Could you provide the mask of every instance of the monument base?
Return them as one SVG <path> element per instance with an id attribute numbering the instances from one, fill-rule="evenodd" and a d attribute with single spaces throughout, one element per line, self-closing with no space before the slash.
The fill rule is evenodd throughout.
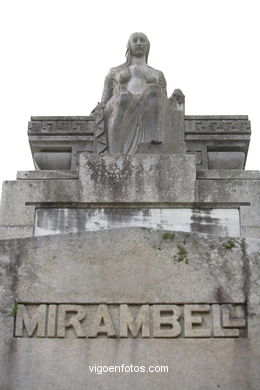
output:
<path id="1" fill-rule="evenodd" d="M 260 240 L 207 237 L 198 234 L 180 233 L 137 228 L 129 228 L 65 235 L 1 241 L 0 273 L 1 281 L 0 365 L 1 390 L 97 389 L 170 389 L 195 390 L 221 388 L 232 390 L 257 389 L 260 380 L 259 367 L 259 349 L 260 295 L 259 286 L 256 282 L 260 272 L 259 263 Z"/>

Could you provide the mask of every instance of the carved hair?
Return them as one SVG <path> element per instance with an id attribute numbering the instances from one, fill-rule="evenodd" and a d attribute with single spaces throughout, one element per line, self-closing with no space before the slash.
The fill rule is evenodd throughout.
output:
<path id="1" fill-rule="evenodd" d="M 126 64 L 129 65 L 130 63 L 131 54 L 130 47 L 130 42 L 133 36 L 137 34 L 142 35 L 145 40 L 146 40 L 147 46 L 147 50 L 145 60 L 146 58 L 146 63 L 147 63 L 150 47 L 150 42 L 145 34 L 140 32 L 136 32 L 132 34 L 131 35 L 128 41 L 127 46 L 127 50 L 125 56 L 126 54 Z"/>

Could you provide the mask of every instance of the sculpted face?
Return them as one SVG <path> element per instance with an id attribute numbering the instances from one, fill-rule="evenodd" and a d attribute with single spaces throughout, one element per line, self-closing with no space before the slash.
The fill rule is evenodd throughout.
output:
<path id="1" fill-rule="evenodd" d="M 141 33 L 135 33 L 131 35 L 129 41 L 129 47 L 131 55 L 138 57 L 142 57 L 144 55 L 148 53 L 149 46 L 149 42 L 145 34 Z"/>

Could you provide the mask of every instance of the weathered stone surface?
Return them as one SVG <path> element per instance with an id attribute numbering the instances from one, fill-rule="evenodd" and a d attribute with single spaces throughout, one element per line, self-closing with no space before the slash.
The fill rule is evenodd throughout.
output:
<path id="1" fill-rule="evenodd" d="M 203 134 L 210 133 L 212 134 L 217 133 L 222 134 L 226 133 L 227 134 L 231 133 L 240 134 L 251 134 L 251 125 L 247 115 L 185 115 L 185 130 L 186 134 L 200 133 Z"/>
<path id="2" fill-rule="evenodd" d="M 175 90 L 171 98 L 167 99 L 166 82 L 163 73 L 147 65 L 150 43 L 145 33 L 136 32 L 131 35 L 127 44 L 127 58 L 124 64 L 111 68 L 105 79 L 101 103 L 97 105 L 93 113 L 96 126 L 95 137 L 97 153 L 107 152 L 111 155 L 131 155 L 135 153 L 139 144 L 146 143 L 162 143 L 174 144 L 179 142 L 184 143 L 184 94 L 179 90 Z"/>
<path id="3" fill-rule="evenodd" d="M 53 170 L 58 169 L 60 170 L 69 169 L 73 170 L 77 168 L 78 163 L 77 158 L 77 153 L 81 151 L 93 153 L 93 144 L 94 118 L 90 116 L 83 117 L 77 116 L 79 117 L 32 117 L 28 125 L 28 133 L 31 150 L 35 166 L 37 170 Z"/>
<path id="4" fill-rule="evenodd" d="M 158 144 L 146 143 L 142 143 L 137 146 L 136 154 L 185 154 L 186 152 L 186 144 L 183 142 L 177 142 L 179 143 L 170 144 L 166 143 Z"/>
<path id="5" fill-rule="evenodd" d="M 214 151 L 210 152 L 209 150 L 208 155 L 208 168 L 214 170 L 222 170 L 220 169 L 226 170 L 233 169 L 237 170 L 240 169 L 242 170 L 244 166 L 245 160 L 245 154 L 244 152 L 224 151 Z"/>
<path id="6" fill-rule="evenodd" d="M 207 178 L 196 181 L 196 186 L 197 202 L 223 202 L 223 204 L 230 202 L 249 202 L 250 205 L 240 207 L 241 226 L 241 235 L 250 237 L 260 237 L 260 228 L 259 224 L 260 218 L 260 183 L 258 174 L 255 179 L 253 177 L 249 179 L 250 175 L 246 178 L 244 174 L 239 180 L 239 176 L 232 178 L 232 173 L 230 177 L 231 178 L 220 176 L 216 179 Z"/>
<path id="7" fill-rule="evenodd" d="M 36 209 L 34 229 L 34 235 L 38 236 L 58 234 L 75 233 L 87 231 L 94 231 L 106 229 L 133 227 L 143 227 L 175 231 L 204 233 L 222 236 L 231 236 L 240 237 L 240 221 L 238 208 L 228 209 L 214 209 L 178 208 L 167 208 L 163 207 L 157 208 L 153 207 L 139 208 L 128 207 L 124 208 L 120 207 L 98 208 L 53 208 L 39 208 Z"/>
<path id="8" fill-rule="evenodd" d="M 179 202 L 193 202 L 195 197 L 195 183 L 196 175 L 195 160 L 194 156 L 184 155 L 136 155 L 130 156 L 88 155 L 83 152 L 80 156 L 80 178 L 82 189 L 82 196 L 90 202 Z"/>
<path id="9" fill-rule="evenodd" d="M 18 171 L 17 174 L 17 180 L 55 180 L 74 179 L 78 179 L 79 174 L 77 170 L 47 170 L 48 171 L 44 170 L 43 171 L 39 170 L 37 171 Z"/>
<path id="10" fill-rule="evenodd" d="M 89 134 L 93 134 L 93 124 L 94 118 L 90 116 L 47 116 L 41 117 L 33 116 L 28 124 L 28 135 L 39 134 L 52 134 L 50 135 L 58 134 L 62 134 L 62 135 L 71 133 L 76 134 L 80 134 L 84 133 Z"/>
<path id="11" fill-rule="evenodd" d="M 221 388 L 232 390 L 257 389 L 259 381 L 259 323 L 260 319 L 259 266 L 260 240 L 245 240 L 221 238 L 206 238 L 196 234 L 173 233 L 137 228 L 110 231 L 4 241 L 0 241 L 0 295 L 1 303 L 0 344 L 1 390 L 65 389 L 78 389 L 93 388 L 156 389 L 160 387 L 167 389 L 178 388 L 195 390 Z M 88 366 L 101 365 L 168 365 L 170 372 L 157 374 L 128 373 L 91 373 Z M 244 317 L 230 317 L 229 307 L 246 305 L 247 321 L 245 326 Z M 14 337 L 14 301 L 19 303 Z M 209 334 L 208 321 L 213 312 L 214 333 Z M 117 311 L 121 303 L 121 329 Z M 48 314 L 47 327 L 42 320 Z M 223 326 L 219 317 L 222 310 Z M 25 325 L 31 336 L 26 336 Z M 25 313 L 34 313 L 31 319 Z M 147 312 L 152 312 L 148 322 Z M 85 334 L 84 324 L 89 324 Z"/>
<path id="12" fill-rule="evenodd" d="M 19 267 L 24 283 L 16 287 L 20 302 L 52 302 L 81 303 L 83 295 L 88 297 L 88 302 L 113 303 L 150 303 L 169 302 L 180 303 L 241 302 L 245 301 L 243 268 L 244 264 L 240 240 L 232 239 L 234 245 L 230 250 L 224 246 L 229 242 L 229 238 L 208 238 L 198 235 L 191 235 L 187 233 L 162 233 L 139 228 L 130 228 L 84 233 L 77 235 L 40 237 L 33 239 L 24 239 L 23 262 Z M 67 297 L 67 286 L 73 286 L 73 282 L 81 286 L 80 290 L 72 287 Z M 37 290 L 30 281 L 33 278 L 37 284 Z M 124 275 L 128 275 L 128 280 L 133 282 L 126 284 Z M 90 271 L 93 277 L 87 276 Z M 62 247 L 58 243 L 62 239 Z M 112 278 L 115 274 L 117 282 Z M 231 283 L 227 282 L 234 276 Z M 96 280 L 100 280 L 100 286 Z"/>
<path id="13" fill-rule="evenodd" d="M 234 180 L 238 180 L 242 179 L 247 180 L 260 180 L 260 171 L 252 171 L 230 170 L 219 170 L 221 171 L 216 170 L 212 171 L 206 170 L 200 170 L 198 171 L 197 172 L 197 179 L 222 180 L 226 179 L 227 181 Z M 246 187 L 246 183 L 245 181 L 245 185 Z"/>
<path id="14" fill-rule="evenodd" d="M 251 129 L 250 122 L 247 115 L 200 115 L 192 116 L 188 115 L 184 116 L 184 111 L 178 109 L 175 104 L 173 112 L 175 127 L 174 131 L 175 143 L 182 143 L 186 141 L 189 153 L 197 155 L 197 164 L 199 169 L 212 169 L 208 163 L 208 149 L 213 148 L 212 152 L 217 152 L 222 153 L 226 151 L 236 153 L 244 153 L 246 159 L 250 139 Z M 33 154 L 38 151 L 49 151 L 51 146 L 52 150 L 59 152 L 71 150 L 72 170 L 77 166 L 76 153 L 82 151 L 93 153 L 94 131 L 94 116 L 82 117 L 68 117 L 32 117 L 28 129 L 29 140 Z M 180 148 L 169 148 L 170 153 L 180 153 Z M 241 168 L 241 163 L 231 168 L 234 169 L 243 169 L 245 162 Z M 151 149 L 153 153 L 158 153 L 155 146 Z M 229 169 L 228 159 L 224 169 Z M 166 139 L 165 142 L 173 142 Z M 183 152 L 185 148 L 182 147 Z"/>
<path id="15" fill-rule="evenodd" d="M 4 182 L 0 216 L 0 267 L 0 390 L 133 389 L 157 389 L 208 390 L 220 388 L 230 390 L 259 389 L 260 378 L 260 239 L 260 192 L 260 172 L 244 172 L 251 131 L 247 116 L 185 116 L 185 96 L 177 89 L 168 100 L 163 73 L 147 65 L 150 44 L 144 33 L 133 33 L 128 41 L 126 62 L 110 71 L 105 83 L 102 99 L 89 117 L 32 117 L 28 132 L 36 172 L 19 172 L 16 182 Z M 161 374 L 149 372 L 150 365 L 165 369 Z"/>
<path id="16" fill-rule="evenodd" d="M 34 159 L 37 169 L 46 170 L 69 170 L 71 167 L 71 153 L 69 152 L 60 152 L 56 151 L 58 152 L 38 152 L 34 153 Z"/>
<path id="17" fill-rule="evenodd" d="M 247 116 L 240 115 L 234 116 L 202 116 L 185 116 L 185 138 L 187 145 L 187 149 L 189 153 L 196 154 L 197 158 L 197 163 L 198 169 L 244 169 L 251 133 L 251 126 Z"/>
<path id="18" fill-rule="evenodd" d="M 114 159 L 110 156 L 96 156 L 82 153 L 80 171 L 41 171 L 18 173 L 18 181 L 3 182 L 2 197 L 0 211 L 0 238 L 15 238 L 31 236 L 35 222 L 35 207 L 73 208 L 77 213 L 77 208 L 99 208 L 106 207 L 117 208 L 128 203 L 128 207 L 141 207 L 201 209 L 203 213 L 210 209 L 221 208 L 239 209 L 241 226 L 241 233 L 243 237 L 260 237 L 260 176 L 258 171 L 247 171 L 229 170 L 215 171 L 203 170 L 197 171 L 197 178 L 195 183 L 195 156 L 143 155 L 127 156 Z M 102 170 L 104 165 L 106 173 Z"/>
<path id="19" fill-rule="evenodd" d="M 1 226 L 0 229 L 0 234 L 1 240 L 7 239 L 18 238 L 32 237 L 34 234 L 34 226 L 32 225 L 11 226 L 7 225 L 8 226 Z"/>

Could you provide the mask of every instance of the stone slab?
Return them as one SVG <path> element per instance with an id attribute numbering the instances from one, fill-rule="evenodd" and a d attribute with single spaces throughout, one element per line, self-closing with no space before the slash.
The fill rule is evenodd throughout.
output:
<path id="1" fill-rule="evenodd" d="M 69 170 L 71 167 L 71 152 L 56 152 L 52 151 L 54 152 L 38 152 L 33 154 L 35 164 L 37 169 L 46 170 Z"/>
<path id="2" fill-rule="evenodd" d="M 195 195 L 195 186 L 196 174 L 195 157 L 191 155 L 139 155 L 127 156 L 91 155 L 81 152 L 80 159 L 79 177 L 81 182 L 83 197 L 90 202 L 159 202 L 193 202 Z"/>
<path id="3" fill-rule="evenodd" d="M 161 229 L 174 231 L 191 232 L 210 234 L 222 236 L 240 236 L 240 221 L 238 208 L 231 209 L 212 209 L 168 208 L 144 207 L 135 208 L 131 207 L 123 208 L 118 207 L 102 208 L 86 208 L 82 207 L 78 208 L 44 208 L 38 207 L 36 209 L 34 231 L 34 236 L 74 233 L 86 231 L 94 231 L 106 229 L 133 227 L 144 227 L 156 229 Z"/>
<path id="4" fill-rule="evenodd" d="M 31 121 L 79 121 L 94 121 L 94 118 L 91 116 L 31 116 Z"/>
<path id="5" fill-rule="evenodd" d="M 185 116 L 185 134 L 206 134 L 210 133 L 215 134 L 247 134 L 251 135 L 251 125 L 249 120 L 247 116 Z"/>
<path id="6" fill-rule="evenodd" d="M 89 171 L 82 171 L 80 180 L 74 179 L 74 171 L 68 174 L 63 171 L 55 172 L 49 171 L 36 171 L 32 173 L 18 176 L 29 178 L 16 180 L 3 182 L 0 212 L 0 237 L 6 239 L 30 236 L 34 225 L 35 207 L 100 207 L 105 206 L 116 207 L 128 204 L 128 207 L 144 206 L 149 207 L 160 207 L 217 208 L 239 208 L 242 236 L 247 237 L 259 237 L 260 219 L 260 177 L 258 171 L 201 171 L 197 172 L 196 188 L 194 199 L 190 200 L 192 191 L 183 195 L 189 202 L 182 201 L 181 180 L 183 180 L 183 188 L 187 189 L 185 182 L 185 171 L 179 170 L 183 175 L 175 185 L 174 177 L 170 182 L 167 176 L 167 167 L 164 172 L 167 184 L 164 190 L 160 188 L 160 176 L 154 177 L 149 184 L 150 178 L 145 176 L 145 170 L 140 180 L 149 191 L 147 196 L 138 197 L 140 187 L 138 165 L 137 163 L 129 168 L 137 171 L 130 175 L 132 179 L 133 188 L 127 196 L 127 187 L 121 180 L 122 188 L 116 180 L 109 186 L 107 181 L 107 192 L 103 193 L 102 178 L 99 179 L 99 185 L 97 189 L 102 196 L 100 201 L 92 194 L 95 189 L 95 179 L 89 178 Z M 147 172 L 152 160 L 148 159 Z M 189 172 L 192 178 L 194 173 Z M 120 192 L 123 187 L 125 192 Z M 90 179 L 90 187 L 87 186 Z"/>
<path id="7" fill-rule="evenodd" d="M 196 187 L 197 201 L 202 203 L 207 202 L 236 202 L 238 201 L 243 202 L 249 202 L 250 206 L 240 206 L 241 230 L 242 237 L 254 237 L 252 236 L 258 237 L 259 232 L 260 210 L 260 185 L 259 178 L 249 180 L 250 174 L 247 178 L 241 177 L 241 179 L 233 179 L 230 177 L 221 177 L 219 175 L 217 179 L 212 179 L 206 178 L 197 180 Z M 256 232 L 256 236 L 254 235 L 254 231 Z"/>
<path id="8" fill-rule="evenodd" d="M 17 174 L 17 180 L 55 180 L 74 179 L 78 179 L 79 174 L 77 170 L 47 170 L 49 171 L 43 170 L 40 170 L 36 171 L 18 171 Z"/>
<path id="9" fill-rule="evenodd" d="M 216 170 L 212 171 L 206 170 L 200 170 L 198 171 L 197 172 L 197 179 L 220 180 L 226 179 L 239 180 L 243 179 L 244 180 L 260 180 L 260 171 L 252 171 L 230 170 Z"/>
<path id="10" fill-rule="evenodd" d="M 209 150 L 208 155 L 208 169 L 211 170 L 222 170 L 220 169 L 227 170 L 227 169 L 231 170 L 235 169 L 236 170 L 240 169 L 242 170 L 244 166 L 245 162 L 245 153 L 243 152 L 221 152 L 223 151 L 215 152 L 210 152 Z"/>
<path id="11" fill-rule="evenodd" d="M 48 236 L 7 242 L 4 246 L 13 248 L 13 254 L 17 253 L 16 244 L 23 248 L 17 265 L 23 282 L 16 285 L 17 296 L 20 302 L 52 302 L 81 303 L 87 297 L 88 304 L 97 302 L 104 303 L 156 303 L 160 302 L 193 303 L 227 302 L 242 302 L 246 301 L 244 274 L 244 254 L 239 239 L 234 239 L 234 246 L 231 251 L 225 248 L 225 244 L 229 242 L 229 238 L 213 238 L 187 233 L 163 233 L 143 228 L 128 228 L 57 236 Z M 183 247 L 185 254 L 179 259 L 179 247 Z M 232 285 L 228 282 L 233 276 Z M 128 283 L 124 280 L 127 274 Z M 16 256 L 11 260 L 16 262 Z"/>
<path id="12" fill-rule="evenodd" d="M 15 226 L 34 225 L 34 220 L 35 206 L 29 204 L 45 202 L 61 202 L 69 203 L 78 202 L 80 198 L 80 189 L 78 180 L 66 179 L 60 180 L 29 180 L 7 181 L 3 182 L 2 189 L 2 195 L 0 213 L 0 226 Z"/>
<path id="13" fill-rule="evenodd" d="M 207 237 L 196 234 L 175 233 L 136 228 L 100 232 L 0 241 L 0 356 L 1 390 L 89 389 L 171 389 L 196 390 L 221 388 L 231 390 L 257 389 L 260 378 L 259 366 L 260 360 L 259 338 L 260 304 L 259 282 L 260 264 L 260 241 Z M 96 305 L 102 310 L 106 309 L 110 312 L 115 330 L 119 326 L 112 308 L 120 304 L 135 312 L 134 305 L 149 304 L 152 311 L 158 305 L 168 308 L 173 304 L 175 310 L 181 310 L 180 326 L 183 332 L 187 317 L 182 321 L 184 307 L 189 308 L 191 304 L 199 304 L 201 312 L 195 314 L 195 330 L 205 332 L 208 316 L 202 312 L 227 304 L 246 305 L 247 321 L 245 326 L 240 320 L 231 318 L 226 332 L 238 330 L 238 336 L 215 337 L 211 336 L 187 337 L 182 334 L 176 337 L 142 337 L 142 335 L 122 337 L 101 334 L 96 337 L 81 337 L 72 326 L 65 327 L 65 336 L 58 337 L 49 333 L 39 337 L 40 329 L 33 331 L 30 337 L 24 333 L 18 337 L 22 306 L 33 316 L 33 310 L 48 305 L 48 332 L 51 332 L 53 317 L 50 305 L 73 304 L 72 311 L 77 303 L 82 311 L 85 306 L 90 310 L 85 321 L 89 320 Z M 168 373 L 103 373 L 91 372 L 89 367 L 119 365 L 130 366 L 168 366 Z M 162 318 L 167 323 L 170 313 L 166 310 Z M 18 311 L 14 319 L 14 302 L 18 302 Z M 23 327 L 33 326 L 30 318 Z M 161 326 L 164 336 L 169 328 Z M 241 329 L 234 329 L 233 320 L 237 324 Z M 149 323 L 154 326 L 155 316 Z M 58 329 L 64 325 L 58 321 Z M 241 331 L 246 325 L 246 334 Z"/>
<path id="14" fill-rule="evenodd" d="M 198 165 L 203 169 L 208 168 L 207 156 L 206 152 L 208 148 L 216 148 L 212 151 L 221 152 L 224 147 L 227 151 L 240 152 L 245 153 L 245 160 L 250 140 L 251 128 L 250 122 L 247 115 L 234 115 L 184 116 L 183 111 L 173 110 L 174 114 L 174 131 L 166 136 L 165 142 L 174 144 L 187 142 L 187 150 L 195 154 L 200 153 L 202 162 Z M 33 156 L 35 152 L 48 152 L 50 148 L 54 149 L 58 152 L 64 151 L 64 146 L 68 149 L 72 149 L 72 169 L 75 169 L 76 165 L 74 159 L 75 147 L 78 151 L 93 152 L 94 116 L 51 116 L 41 117 L 33 116 L 29 122 L 28 133 Z M 174 149 L 174 153 L 185 153 L 186 147 L 179 147 Z M 159 147 L 153 147 L 150 151 L 152 153 L 158 153 Z M 144 153 L 149 153 L 149 148 L 145 148 Z M 239 169 L 241 165 L 236 164 L 235 168 Z M 227 170 L 229 168 L 229 164 L 224 164 Z M 56 169 L 54 164 L 51 169 Z M 161 152 L 166 153 L 165 148 Z"/>
<path id="15" fill-rule="evenodd" d="M 248 115 L 185 115 L 185 120 L 248 120 Z"/>
<path id="16" fill-rule="evenodd" d="M 18 238 L 32 237 L 34 232 L 34 226 L 32 225 L 24 225 L 20 226 L 0 226 L 0 234 L 1 240 L 9 239 Z"/>

